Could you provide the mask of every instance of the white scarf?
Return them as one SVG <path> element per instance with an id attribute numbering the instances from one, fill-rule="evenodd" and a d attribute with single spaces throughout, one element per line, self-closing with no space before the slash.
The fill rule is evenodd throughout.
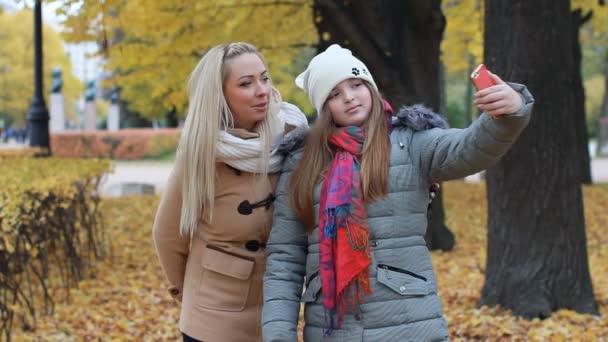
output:
<path id="1" fill-rule="evenodd" d="M 261 173 L 261 168 L 260 158 L 261 156 L 261 140 L 258 133 L 248 133 L 246 136 L 238 137 L 222 129 L 217 146 L 217 159 L 239 170 L 255 173 Z M 297 127 L 307 126 L 308 122 L 304 113 L 296 106 L 286 102 L 281 102 L 277 116 L 281 124 L 272 135 L 271 139 L 272 143 L 285 135 L 285 124 Z M 280 171 L 283 159 L 282 155 L 277 153 L 276 149 L 270 152 L 268 172 L 276 172 Z M 269 111 L 273 110 L 269 108 Z"/>

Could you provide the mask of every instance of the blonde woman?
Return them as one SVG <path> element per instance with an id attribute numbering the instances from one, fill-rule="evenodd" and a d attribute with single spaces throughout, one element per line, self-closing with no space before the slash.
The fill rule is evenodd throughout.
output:
<path id="1" fill-rule="evenodd" d="M 175 165 L 157 212 L 153 229 L 155 247 L 172 296 L 182 303 L 179 327 L 185 341 L 252 341 L 261 339 L 260 319 L 262 300 L 262 278 L 265 268 L 265 245 L 270 231 L 276 174 L 281 169 L 282 157 L 272 152 L 273 143 L 282 137 L 289 128 L 308 125 L 306 118 L 297 107 L 281 101 L 277 91 L 273 88 L 263 56 L 250 44 L 238 42 L 212 47 L 193 70 L 189 82 L 189 107 L 177 153 Z"/>

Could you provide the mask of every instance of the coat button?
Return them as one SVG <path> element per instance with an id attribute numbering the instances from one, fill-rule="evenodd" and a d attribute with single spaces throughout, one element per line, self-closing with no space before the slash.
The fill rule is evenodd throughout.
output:
<path id="1" fill-rule="evenodd" d="M 372 247 L 376 247 L 378 246 L 378 242 L 375 240 L 374 240 L 370 241 L 371 248 Z"/>
<path id="2" fill-rule="evenodd" d="M 354 316 L 354 317 L 356 321 L 360 321 L 361 319 L 359 312 L 358 314 L 357 312 Z"/>
<path id="3" fill-rule="evenodd" d="M 245 243 L 245 247 L 248 251 L 255 252 L 259 250 L 262 246 L 259 241 L 255 240 L 250 240 Z"/>
<path id="4" fill-rule="evenodd" d="M 404 293 L 406 292 L 406 288 L 405 286 L 401 286 L 399 289 L 400 293 Z"/>

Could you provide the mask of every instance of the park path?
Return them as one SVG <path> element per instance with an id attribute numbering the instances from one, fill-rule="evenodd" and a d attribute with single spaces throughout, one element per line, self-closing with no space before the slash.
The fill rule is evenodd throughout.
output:
<path id="1" fill-rule="evenodd" d="M 119 188 L 121 184 L 130 183 L 148 184 L 153 187 L 156 193 L 163 192 L 173 165 L 172 161 L 167 162 L 153 161 L 116 161 L 114 164 L 114 173 L 107 175 L 102 185 L 102 194 L 110 196 L 116 196 L 120 194 Z M 594 158 L 592 161 L 592 178 L 595 183 L 608 183 L 608 158 Z M 480 174 L 469 176 L 465 179 L 468 182 L 477 182 L 481 180 Z"/>

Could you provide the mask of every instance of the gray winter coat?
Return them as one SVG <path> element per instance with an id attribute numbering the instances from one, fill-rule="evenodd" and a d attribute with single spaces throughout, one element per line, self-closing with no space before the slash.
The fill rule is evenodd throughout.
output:
<path id="1" fill-rule="evenodd" d="M 495 120 L 484 114 L 467 129 L 447 129 L 435 128 L 442 120 L 435 114 L 420 106 L 405 108 L 399 113 L 390 137 L 391 142 L 388 195 L 366 207 L 368 217 L 371 252 L 370 281 L 372 292 L 356 310 L 347 312 L 341 327 L 327 337 L 322 337 L 325 319 L 320 292 L 318 231 L 316 226 L 312 234 L 307 234 L 305 228 L 288 205 L 288 180 L 301 155 L 301 147 L 294 140 L 285 142 L 284 146 L 289 150 L 277 188 L 272 228 L 267 246 L 268 259 L 264 279 L 263 340 L 267 342 L 297 341 L 297 327 L 301 300 L 305 305 L 304 340 L 308 342 L 329 341 L 364 342 L 415 341 L 448 341 L 448 332 L 442 309 L 430 256 L 424 238 L 427 222 L 428 189 L 432 182 L 461 178 L 480 171 L 494 164 L 508 149 L 529 121 L 534 100 L 524 85 L 509 84 L 524 97 L 524 105 L 517 113 Z M 320 184 L 315 187 L 313 195 L 315 212 L 318 212 Z"/>

